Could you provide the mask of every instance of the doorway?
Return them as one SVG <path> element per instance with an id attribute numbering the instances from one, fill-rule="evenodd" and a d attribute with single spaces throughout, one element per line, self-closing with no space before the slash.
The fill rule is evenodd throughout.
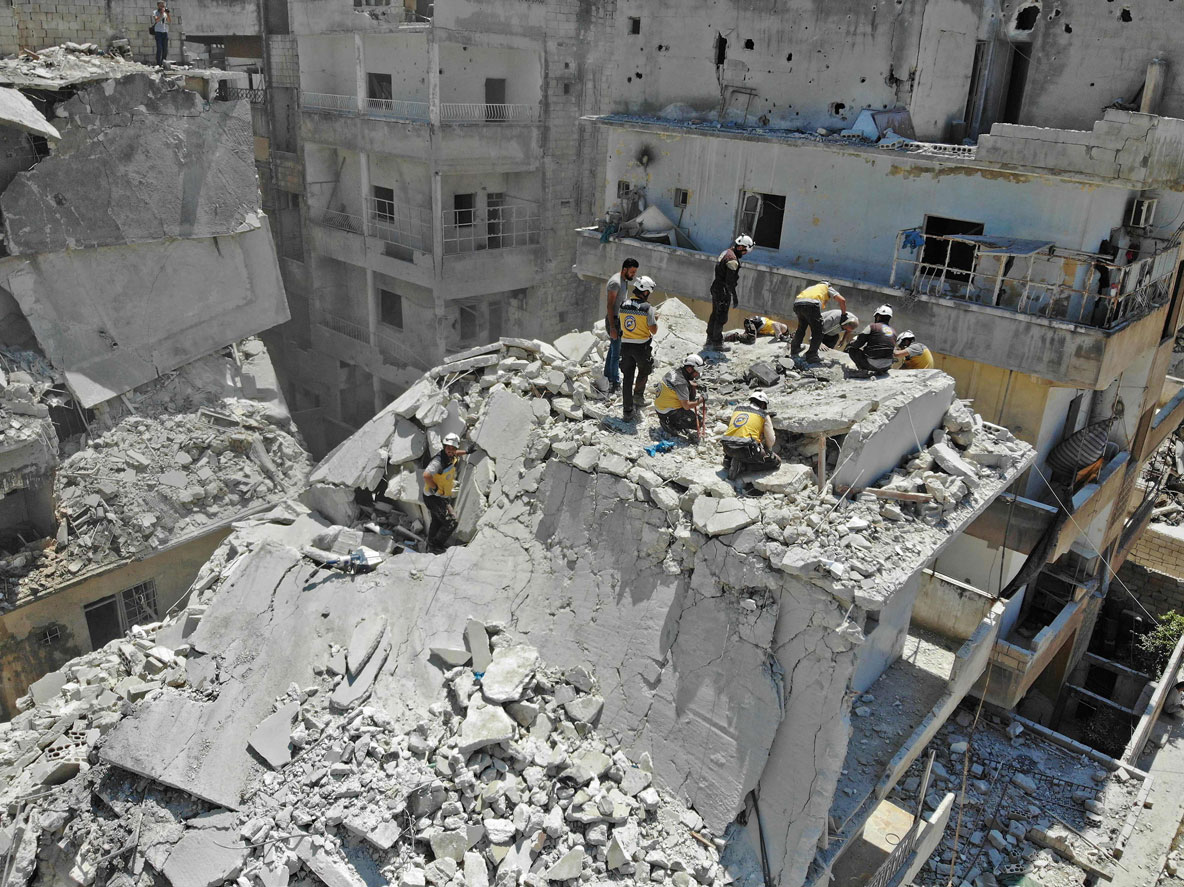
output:
<path id="1" fill-rule="evenodd" d="M 486 78 L 484 83 L 485 105 L 485 119 L 488 123 L 506 120 L 506 78 Z"/>
<path id="2" fill-rule="evenodd" d="M 1026 88 L 1026 84 L 1029 72 L 1031 45 L 1025 45 L 1021 48 L 1018 44 L 1011 44 L 1011 55 L 1007 88 L 1002 117 L 1002 122 L 1006 123 L 1017 124 L 1020 120 Z"/>
<path id="3" fill-rule="evenodd" d="M 973 268 L 976 247 L 970 244 L 950 241 L 943 238 L 953 235 L 980 235 L 984 233 L 984 225 L 977 222 L 926 215 L 923 229 L 925 240 L 921 260 L 925 274 L 940 277 L 944 268 L 946 281 L 968 282 Z"/>

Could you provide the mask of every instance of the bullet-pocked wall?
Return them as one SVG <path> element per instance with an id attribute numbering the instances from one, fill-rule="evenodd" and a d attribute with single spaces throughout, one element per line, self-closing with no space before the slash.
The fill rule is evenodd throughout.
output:
<path id="1" fill-rule="evenodd" d="M 983 224 L 985 233 L 1052 241 L 1055 245 L 1092 251 L 1124 220 L 1130 193 L 1128 189 L 978 167 L 831 142 L 763 139 L 611 124 L 608 128 L 607 163 L 602 206 L 615 204 L 618 186 L 644 187 L 647 201 L 680 224 L 704 252 L 724 249 L 739 229 L 741 201 L 747 193 L 762 198 L 761 213 L 776 212 L 781 220 L 766 227 L 752 259 L 877 283 L 888 283 L 899 231 L 924 224 L 927 215 Z M 687 191 L 685 210 L 676 206 L 676 191 Z"/>

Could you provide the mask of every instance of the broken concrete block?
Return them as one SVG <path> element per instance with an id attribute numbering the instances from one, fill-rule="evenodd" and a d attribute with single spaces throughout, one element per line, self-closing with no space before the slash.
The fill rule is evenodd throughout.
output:
<path id="1" fill-rule="evenodd" d="M 468 845 L 468 838 L 467 833 L 460 831 L 444 831 L 432 835 L 429 840 L 432 852 L 435 859 L 447 858 L 459 862 L 464 858 Z"/>
<path id="2" fill-rule="evenodd" d="M 516 734 L 516 724 L 500 705 L 491 705 L 475 694 L 469 701 L 468 709 L 459 734 L 459 750 L 462 755 L 466 756 L 483 747 L 512 739 Z"/>
<path id="3" fill-rule="evenodd" d="M 490 647 L 488 633 L 485 625 L 476 619 L 470 618 L 466 624 L 464 635 L 466 644 L 472 656 L 473 671 L 482 675 L 487 669 L 492 659 L 492 653 Z"/>
<path id="4" fill-rule="evenodd" d="M 400 418 L 395 424 L 394 430 L 386 444 L 389 464 L 396 465 L 419 459 L 423 454 L 425 447 L 425 436 L 422 430 L 408 419 Z"/>
<path id="5" fill-rule="evenodd" d="M 31 781 L 35 784 L 52 786 L 62 784 L 68 781 L 78 774 L 80 770 L 80 762 L 76 760 L 53 760 L 43 757 L 33 766 L 31 773 Z"/>
<path id="6" fill-rule="evenodd" d="M 291 760 L 291 750 L 290 739 L 294 720 L 300 709 L 299 702 L 291 702 L 284 705 L 258 725 L 248 741 L 250 745 L 272 768 L 277 770 L 287 765 Z"/>
<path id="7" fill-rule="evenodd" d="M 465 853 L 463 859 L 463 868 L 465 887 L 489 887 L 490 883 L 488 869 L 484 857 L 479 853 L 470 851 Z"/>
<path id="8" fill-rule="evenodd" d="M 309 870 L 327 887 L 367 887 L 367 884 L 348 863 L 332 856 L 324 849 L 314 844 L 311 838 L 304 837 L 297 841 L 295 850 L 296 854 Z"/>
<path id="9" fill-rule="evenodd" d="M 550 881 L 562 881 L 575 879 L 579 877 L 583 869 L 585 855 L 582 847 L 575 846 L 541 874 L 544 879 Z"/>
<path id="10" fill-rule="evenodd" d="M 347 710 L 369 696 L 374 681 L 386 660 L 391 648 L 390 634 L 388 629 L 383 634 L 376 650 L 368 656 L 364 666 L 356 676 L 348 676 L 337 685 L 330 697 L 330 707 L 338 711 Z"/>
<path id="11" fill-rule="evenodd" d="M 695 500 L 692 510 L 692 520 L 696 529 L 708 536 L 714 536 L 730 534 L 753 524 L 760 516 L 759 508 L 755 503 L 735 498 L 718 499 L 714 497 L 702 496 Z"/>
<path id="12" fill-rule="evenodd" d="M 465 665 L 469 663 L 472 657 L 468 650 L 437 647 L 429 648 L 430 657 L 439 661 L 445 668 L 449 669 Z"/>
<path id="13" fill-rule="evenodd" d="M 569 767 L 562 773 L 564 777 L 570 779 L 578 785 L 583 785 L 589 782 L 594 778 L 599 778 L 607 771 L 612 762 L 610 757 L 600 750 L 593 748 L 584 747 L 571 755 Z"/>
<path id="14" fill-rule="evenodd" d="M 68 681 L 68 677 L 64 672 L 56 671 L 47 674 L 29 686 L 29 692 L 33 697 L 34 702 L 39 705 L 47 702 L 58 694 Z"/>
<path id="15" fill-rule="evenodd" d="M 174 845 L 165 862 L 161 872 L 173 887 L 213 887 L 236 877 L 241 870 L 249 850 L 238 834 L 231 830 L 211 829 L 191 830 Z"/>
<path id="16" fill-rule="evenodd" d="M 554 348 L 567 359 L 577 364 L 581 363 L 591 354 L 596 344 L 596 335 L 589 331 L 581 331 L 565 334 L 554 341 Z"/>
<path id="17" fill-rule="evenodd" d="M 749 367 L 746 377 L 749 381 L 763 387 L 767 387 L 775 385 L 779 382 L 780 376 L 775 367 L 769 363 L 762 361 L 753 364 Z"/>
<path id="18" fill-rule="evenodd" d="M 815 471 L 807 466 L 794 463 L 783 463 L 780 467 L 770 473 L 756 475 L 752 482 L 758 490 L 792 496 L 805 489 L 815 482 Z"/>
<path id="19" fill-rule="evenodd" d="M 635 823 L 631 822 L 613 829 L 612 836 L 607 849 L 606 865 L 611 870 L 618 869 L 622 866 L 631 863 L 635 854 L 639 851 L 641 838 L 639 827 Z"/>
<path id="20" fill-rule="evenodd" d="M 603 697 L 592 695 L 585 695 L 564 704 L 564 710 L 573 721 L 580 723 L 594 724 L 602 711 L 604 704 Z"/>
<path id="21" fill-rule="evenodd" d="M 535 424 L 535 415 L 530 401 L 508 390 L 499 390 L 486 403 L 482 417 L 473 434 L 473 442 L 495 460 L 507 464 L 521 457 L 534 432 Z"/>
<path id="22" fill-rule="evenodd" d="M 583 471 L 590 472 L 596 467 L 600 458 L 600 448 L 592 446 L 581 446 L 572 460 L 573 465 Z"/>
<path id="23" fill-rule="evenodd" d="M 387 627 L 386 616 L 379 616 L 364 618 L 354 629 L 347 649 L 346 660 L 347 667 L 350 675 L 355 676 L 359 673 L 376 649 Z"/>
<path id="24" fill-rule="evenodd" d="M 962 479 L 971 490 L 976 489 L 979 485 L 978 474 L 974 467 L 960 456 L 949 444 L 934 444 L 928 451 L 935 461 L 946 473 Z"/>
<path id="25" fill-rule="evenodd" d="M 515 645 L 496 651 L 481 680 L 482 692 L 486 699 L 494 703 L 512 702 L 521 699 L 528 684 L 539 664 L 539 656 L 537 650 L 527 645 Z"/>

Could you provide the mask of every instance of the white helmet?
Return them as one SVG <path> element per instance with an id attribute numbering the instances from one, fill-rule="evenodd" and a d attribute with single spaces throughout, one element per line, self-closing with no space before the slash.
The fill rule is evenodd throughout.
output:
<path id="1" fill-rule="evenodd" d="M 759 391 L 751 394 L 749 398 L 749 401 L 764 408 L 768 408 L 768 399 L 766 395 Z"/>
<path id="2" fill-rule="evenodd" d="M 689 354 L 684 359 L 682 363 L 682 367 L 693 367 L 698 368 L 703 367 L 705 363 L 702 357 L 697 354 Z"/>
<path id="3" fill-rule="evenodd" d="M 902 345 L 910 341 L 915 341 L 916 337 L 913 331 L 907 330 L 897 335 L 897 343 Z"/>
<path id="4" fill-rule="evenodd" d="M 444 436 L 442 441 L 443 445 L 457 447 L 461 444 L 461 440 L 458 434 L 454 433 L 449 433 Z"/>
<path id="5" fill-rule="evenodd" d="M 655 288 L 655 282 L 649 276 L 641 276 L 634 281 L 634 290 L 652 294 Z"/>
<path id="6" fill-rule="evenodd" d="M 747 249 L 751 249 L 755 246 L 754 241 L 749 235 L 741 234 L 735 238 L 734 245 Z"/>
<path id="7" fill-rule="evenodd" d="M 883 304 L 874 312 L 876 316 L 885 316 L 890 319 L 893 315 L 893 309 L 888 304 Z"/>
<path id="8" fill-rule="evenodd" d="M 851 327 L 858 327 L 859 319 L 857 315 L 852 312 L 847 312 L 847 319 L 843 325 Z"/>

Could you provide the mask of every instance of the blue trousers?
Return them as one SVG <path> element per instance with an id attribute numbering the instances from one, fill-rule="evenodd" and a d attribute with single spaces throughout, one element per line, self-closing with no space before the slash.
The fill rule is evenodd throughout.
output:
<path id="1" fill-rule="evenodd" d="M 620 378 L 620 371 L 619 369 L 622 341 L 619 335 L 616 339 L 609 339 L 609 346 L 605 361 L 604 371 L 604 375 L 611 384 L 619 384 Z"/>
<path id="2" fill-rule="evenodd" d="M 154 33 L 156 44 L 156 56 L 155 65 L 160 66 L 167 57 L 168 51 L 168 32 L 162 33 L 158 31 Z"/>

